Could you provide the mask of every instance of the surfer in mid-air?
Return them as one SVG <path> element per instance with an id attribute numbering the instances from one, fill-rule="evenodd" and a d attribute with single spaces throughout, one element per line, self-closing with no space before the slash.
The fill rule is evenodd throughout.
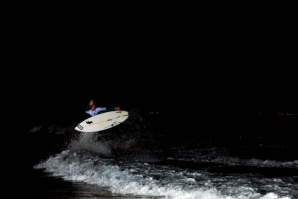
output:
<path id="1" fill-rule="evenodd" d="M 86 109 L 86 114 L 91 115 L 89 116 L 94 116 L 100 113 L 100 112 L 107 111 L 107 108 L 105 107 L 101 107 L 97 106 L 95 100 L 91 99 L 89 103 L 89 107 L 90 107 L 87 111 Z M 115 106 L 113 110 L 117 111 L 121 109 L 120 108 L 119 106 Z"/>

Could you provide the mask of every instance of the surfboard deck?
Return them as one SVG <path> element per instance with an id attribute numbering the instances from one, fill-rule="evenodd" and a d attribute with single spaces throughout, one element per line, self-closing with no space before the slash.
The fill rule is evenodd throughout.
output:
<path id="1" fill-rule="evenodd" d="M 126 111 L 121 110 L 117 111 L 112 111 L 99 114 L 86 119 L 79 123 L 75 128 L 76 131 L 83 132 L 96 132 L 105 130 L 116 126 L 120 124 L 126 120 L 129 116 L 129 113 Z"/>

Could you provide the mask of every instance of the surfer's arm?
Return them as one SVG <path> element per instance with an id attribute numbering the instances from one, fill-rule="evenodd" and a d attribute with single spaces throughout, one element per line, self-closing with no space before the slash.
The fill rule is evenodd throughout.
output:
<path id="1" fill-rule="evenodd" d="M 90 110 L 86 110 L 85 113 L 91 116 L 93 116 L 92 111 L 89 109 Z"/>
<path id="2" fill-rule="evenodd" d="M 107 108 L 105 107 L 98 107 L 92 112 L 95 112 L 95 115 L 99 114 L 99 113 L 107 111 Z"/>
<path id="3" fill-rule="evenodd" d="M 105 107 L 97 107 L 95 110 L 98 112 L 105 111 L 108 109 Z"/>

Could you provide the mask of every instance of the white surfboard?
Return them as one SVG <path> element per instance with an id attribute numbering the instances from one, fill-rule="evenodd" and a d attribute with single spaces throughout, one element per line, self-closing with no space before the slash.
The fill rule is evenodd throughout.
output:
<path id="1" fill-rule="evenodd" d="M 127 111 L 120 110 L 118 111 L 112 111 L 99 114 L 89 118 L 85 120 L 78 124 L 75 128 L 75 130 L 82 132 L 95 132 L 105 130 L 116 126 L 120 124 L 125 121 L 128 117 L 129 115 Z"/>

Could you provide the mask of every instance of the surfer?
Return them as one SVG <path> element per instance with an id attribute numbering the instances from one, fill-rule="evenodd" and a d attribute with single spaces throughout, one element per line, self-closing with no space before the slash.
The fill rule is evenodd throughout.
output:
<path id="1" fill-rule="evenodd" d="M 86 114 L 91 115 L 89 116 L 94 116 L 100 113 L 100 112 L 107 111 L 107 108 L 105 107 L 99 107 L 98 105 L 98 108 L 94 100 L 92 98 L 89 103 L 89 105 L 90 109 L 89 107 L 87 111 L 86 109 Z M 116 110 L 120 110 L 120 107 L 119 106 L 115 106 L 113 110 L 118 111 Z"/>

